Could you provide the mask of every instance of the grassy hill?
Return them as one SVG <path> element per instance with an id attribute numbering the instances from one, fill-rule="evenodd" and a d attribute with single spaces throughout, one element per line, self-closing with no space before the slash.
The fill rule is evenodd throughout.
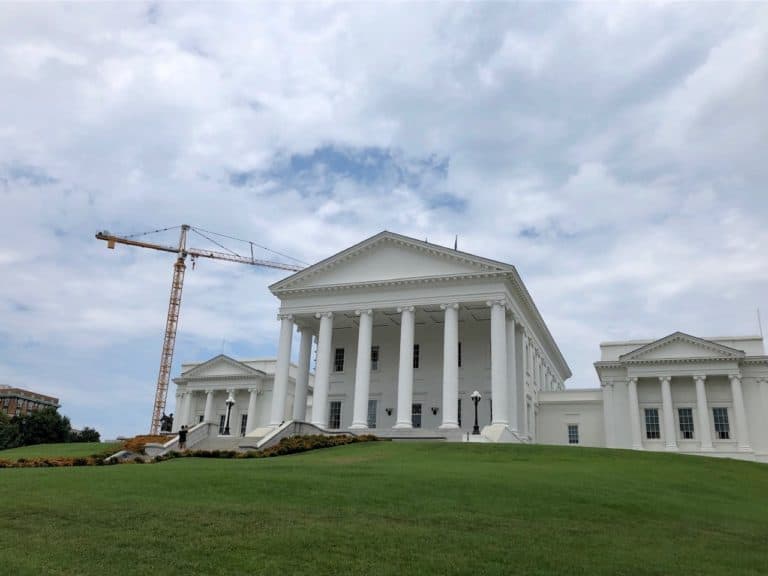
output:
<path id="1" fill-rule="evenodd" d="M 0 564 L 7 574 L 398 574 L 713 574 L 765 574 L 768 570 L 768 465 L 672 455 L 552 447 L 380 442 L 341 447 L 292 456 L 254 460 L 177 459 L 158 464 L 79 468 L 0 470 Z"/>
<path id="2" fill-rule="evenodd" d="M 0 459 L 15 461 L 21 458 L 54 457 L 86 457 L 92 455 L 119 451 L 122 443 L 116 442 L 109 443 L 93 442 L 84 442 L 82 443 L 68 443 L 42 444 L 27 446 L 4 450 L 0 450 Z"/>

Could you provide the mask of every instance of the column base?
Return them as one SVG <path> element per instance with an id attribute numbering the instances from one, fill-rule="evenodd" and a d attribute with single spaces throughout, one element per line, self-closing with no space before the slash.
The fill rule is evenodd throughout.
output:
<path id="1" fill-rule="evenodd" d="M 713 445 L 709 444 L 707 445 L 701 445 L 700 450 L 702 452 L 712 452 L 715 450 L 714 449 Z"/>
<path id="2" fill-rule="evenodd" d="M 440 430 L 452 430 L 457 429 L 459 428 L 458 423 L 447 422 L 442 424 L 437 428 Z"/>
<path id="3" fill-rule="evenodd" d="M 355 423 L 349 426 L 350 431 L 351 430 L 362 430 L 367 429 L 369 428 L 367 424 Z"/>
<path id="4" fill-rule="evenodd" d="M 633 444 L 632 447 L 633 450 L 637 450 L 640 451 L 644 450 L 643 446 L 640 444 Z"/>
<path id="5" fill-rule="evenodd" d="M 677 444 L 668 444 L 665 446 L 665 450 L 669 452 L 676 452 L 678 451 L 678 447 Z"/>
<path id="6" fill-rule="evenodd" d="M 411 422 L 406 422 L 408 423 L 401 422 L 397 423 L 393 426 L 393 429 L 410 429 L 413 427 Z"/>
<path id="7" fill-rule="evenodd" d="M 739 445 L 737 449 L 738 452 L 752 452 L 753 450 L 751 446 L 752 445 L 747 444 L 745 445 Z"/>

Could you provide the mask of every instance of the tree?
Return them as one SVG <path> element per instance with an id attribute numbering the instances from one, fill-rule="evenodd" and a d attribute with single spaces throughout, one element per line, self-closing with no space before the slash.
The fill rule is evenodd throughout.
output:
<path id="1" fill-rule="evenodd" d="M 13 423 L 9 417 L 2 413 L 0 413 L 0 450 L 17 447 L 20 440 L 17 426 Z"/>
<path id="2" fill-rule="evenodd" d="M 99 432 L 94 429 L 89 427 L 85 427 L 84 429 L 80 431 L 72 430 L 70 434 L 69 441 L 72 442 L 100 442 L 100 436 Z"/>
<path id="3" fill-rule="evenodd" d="M 63 443 L 69 440 L 71 426 L 68 418 L 59 414 L 57 410 L 49 407 L 42 410 L 13 418 L 12 422 L 16 425 L 20 438 L 20 445 L 28 445 L 46 443 Z"/>

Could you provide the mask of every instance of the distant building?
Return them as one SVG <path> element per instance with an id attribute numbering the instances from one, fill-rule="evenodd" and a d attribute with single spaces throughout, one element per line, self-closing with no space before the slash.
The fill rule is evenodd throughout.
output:
<path id="1" fill-rule="evenodd" d="M 36 392 L 14 387 L 0 385 L 0 412 L 11 417 L 16 416 L 23 416 L 48 407 L 59 408 L 59 399 Z"/>

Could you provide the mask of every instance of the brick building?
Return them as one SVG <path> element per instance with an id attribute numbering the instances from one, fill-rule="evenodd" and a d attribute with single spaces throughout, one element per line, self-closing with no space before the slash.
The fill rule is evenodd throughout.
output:
<path id="1" fill-rule="evenodd" d="M 47 407 L 59 408 L 59 399 L 39 393 L 18 388 L 0 385 L 0 412 L 11 417 L 16 416 L 22 416 Z"/>

